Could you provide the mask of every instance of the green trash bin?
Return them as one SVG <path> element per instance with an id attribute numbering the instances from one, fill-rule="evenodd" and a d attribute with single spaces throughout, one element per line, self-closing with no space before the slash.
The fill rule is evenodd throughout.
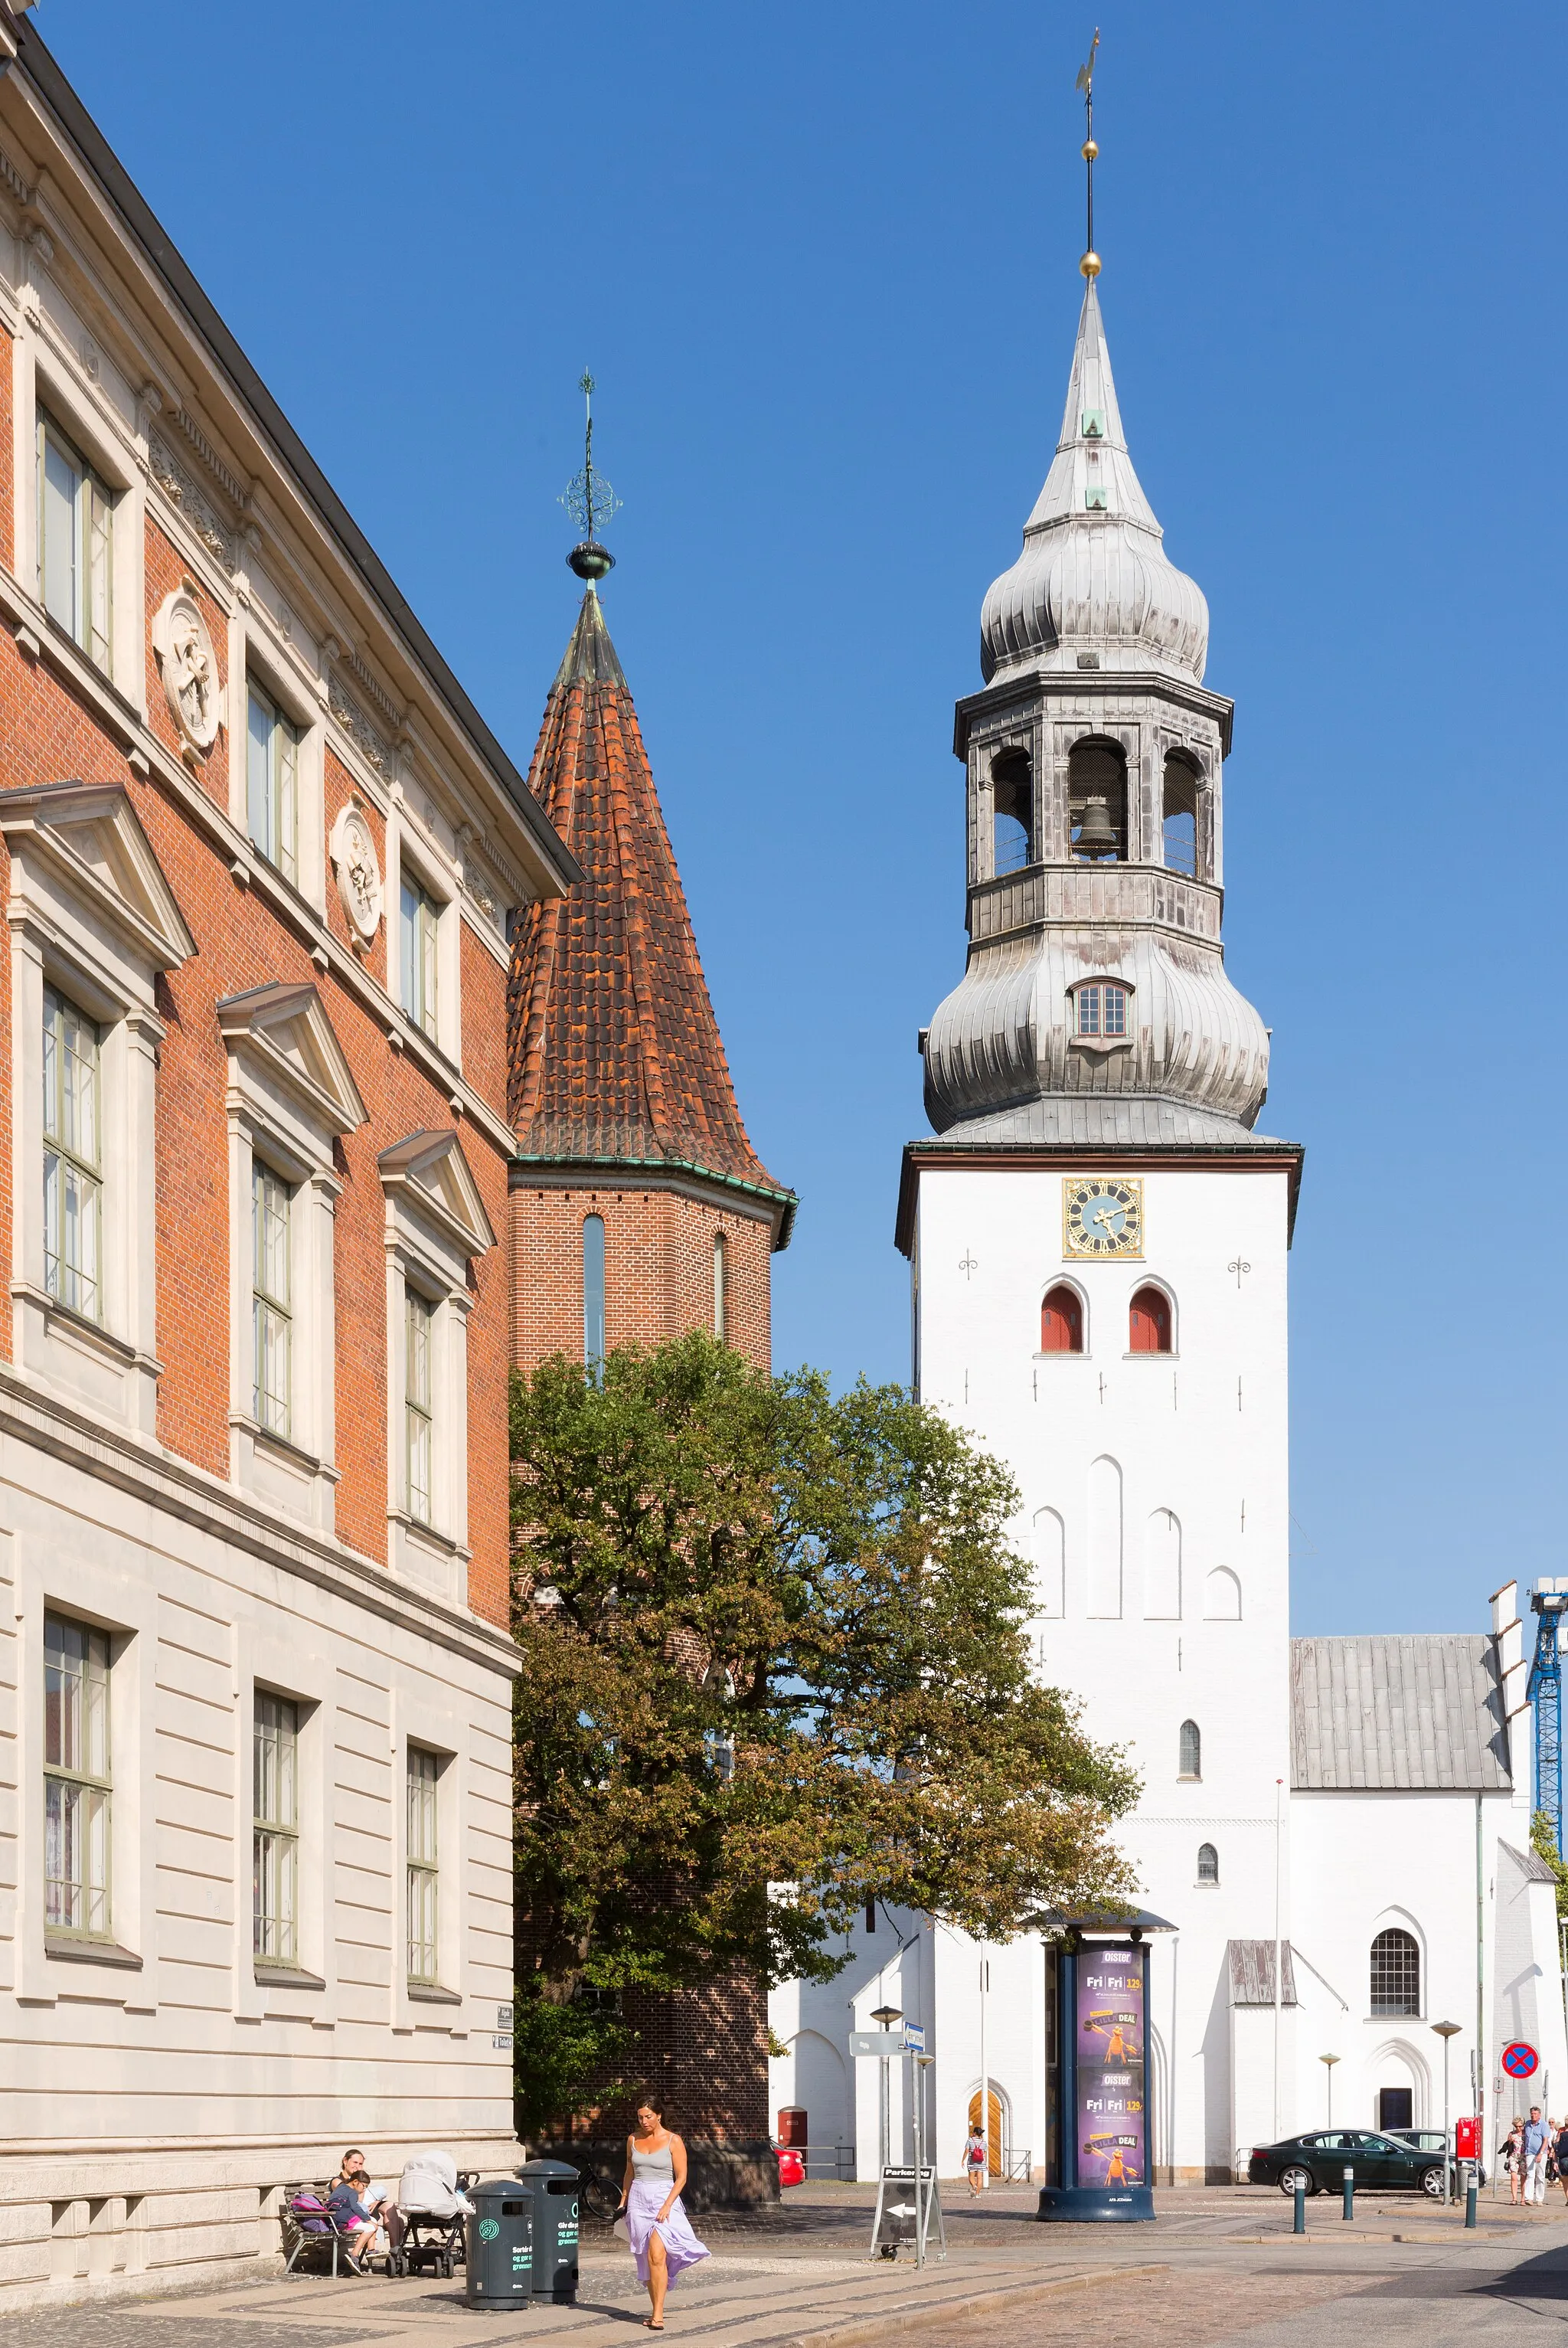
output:
<path id="1" fill-rule="evenodd" d="M 481 2180 L 467 2189 L 474 2211 L 466 2219 L 466 2302 L 470 2307 L 493 2308 L 527 2303 L 532 2295 L 533 2198 L 515 2178 Z"/>
<path id="2" fill-rule="evenodd" d="M 574 2304 L 579 2283 L 579 2172 L 564 2161 L 541 2157 L 526 2162 L 516 2174 L 532 2195 L 533 2297 L 559 2303 Z"/>

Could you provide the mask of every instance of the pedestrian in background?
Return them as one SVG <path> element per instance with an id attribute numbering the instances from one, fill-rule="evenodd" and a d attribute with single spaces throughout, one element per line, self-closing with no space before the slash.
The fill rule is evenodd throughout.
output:
<path id="1" fill-rule="evenodd" d="M 636 2111 L 636 2133 L 628 2138 L 620 2215 L 624 2215 L 638 2275 L 650 2295 L 651 2313 L 643 2322 L 651 2331 L 662 2332 L 665 2294 L 685 2268 L 711 2255 L 690 2227 L 681 2198 L 687 2179 L 687 2155 L 682 2137 L 664 2127 L 664 2106 L 660 2098 L 646 2097 Z"/>
<path id="2" fill-rule="evenodd" d="M 1524 2201 L 1543 2204 L 1545 2193 L 1545 2166 L 1550 2133 L 1539 2106 L 1532 2106 L 1523 2130 L 1522 2144 L 1522 2158 L 1524 2170 Z"/>
<path id="3" fill-rule="evenodd" d="M 985 2141 L 978 2124 L 972 2124 L 966 2140 L 962 2159 L 971 2195 L 977 2197 L 981 2193 L 987 2156 Z"/>
<path id="4" fill-rule="evenodd" d="M 1511 2204 L 1518 2206 L 1523 2199 L 1523 2164 L 1522 2159 L 1523 2121 L 1522 2116 L 1514 2115 L 1509 2131 L 1499 2149 L 1499 2155 L 1505 2173 L 1509 2178 Z"/>

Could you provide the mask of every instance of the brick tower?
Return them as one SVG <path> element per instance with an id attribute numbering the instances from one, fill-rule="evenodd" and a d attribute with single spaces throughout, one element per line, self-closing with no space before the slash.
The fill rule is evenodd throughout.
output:
<path id="1" fill-rule="evenodd" d="M 569 896 L 522 913 L 513 941 L 509 996 L 509 1110 L 518 1142 L 509 1200 L 514 1361 L 525 1370 L 556 1351 L 588 1361 L 625 1344 L 649 1344 L 705 1326 L 762 1368 L 770 1366 L 770 1256 L 787 1243 L 796 1200 L 757 1160 L 741 1117 L 634 706 L 592 582 L 610 564 L 591 541 L 573 560 L 589 583 L 549 697 L 529 777 L 530 788 L 586 876 Z M 777 2190 L 767 2136 L 765 2004 L 755 1983 L 732 1976 L 671 1997 L 626 1996 L 626 2017 L 639 2032 L 638 2071 L 671 2097 L 673 2120 L 692 2147 L 691 2199 L 699 2207 Z M 604 2108 L 574 2131 L 615 2166 L 630 2114 Z"/>
<path id="2" fill-rule="evenodd" d="M 581 863 L 586 880 L 566 898 L 525 910 L 514 941 L 509 1000 L 509 1106 L 518 1149 L 510 1172 L 514 1359 L 525 1369 L 557 1350 L 586 1358 L 629 1343 L 651 1344 L 703 1325 L 764 1368 L 770 1363 L 770 1254 L 787 1244 L 796 1200 L 757 1160 L 742 1120 L 634 706 L 591 582 L 545 710 L 528 782 L 538 800 Z"/>

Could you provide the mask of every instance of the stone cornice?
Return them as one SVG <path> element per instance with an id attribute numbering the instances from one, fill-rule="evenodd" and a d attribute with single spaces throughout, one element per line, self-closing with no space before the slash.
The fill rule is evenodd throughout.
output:
<path id="1" fill-rule="evenodd" d="M 955 705 L 954 755 L 967 760 L 969 732 L 977 721 L 1049 703 L 1105 695 L 1173 704 L 1211 719 L 1219 730 L 1223 756 L 1229 757 L 1235 703 L 1195 683 L 1156 672 L 1102 670 L 1018 673 L 958 700 Z"/>
<path id="2" fill-rule="evenodd" d="M 971 1172 L 1065 1170 L 1107 1168 L 1129 1171 L 1195 1171 L 1225 1173 L 1284 1172 L 1288 1178 L 1287 1245 L 1293 1236 L 1305 1151 L 1302 1145 L 1273 1142 L 1252 1144 L 1177 1144 L 1165 1148 L 1147 1145 L 1082 1144 L 984 1148 L 960 1143 L 949 1144 L 935 1137 L 904 1145 L 894 1243 L 907 1259 L 912 1255 L 918 1176 L 923 1169 Z"/>
<path id="3" fill-rule="evenodd" d="M 404 1582 L 374 1560 L 279 1516 L 274 1507 L 249 1496 L 123 1427 L 101 1421 L 55 1395 L 46 1399 L 8 1364 L 0 1364 L 0 1433 L 135 1498 L 138 1501 L 357 1607 L 370 1609 L 387 1623 L 414 1638 L 428 1640 L 488 1670 L 514 1675 L 519 1658 L 508 1633 Z"/>

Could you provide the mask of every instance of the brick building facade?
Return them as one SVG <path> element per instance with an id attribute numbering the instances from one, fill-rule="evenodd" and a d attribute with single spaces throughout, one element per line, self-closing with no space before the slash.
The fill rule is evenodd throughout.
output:
<path id="1" fill-rule="evenodd" d="M 510 1227 L 514 1358 L 524 1370 L 555 1351 L 583 1360 L 627 1344 L 651 1345 L 695 1327 L 708 1327 L 761 1367 L 771 1365 L 770 1257 L 788 1241 L 796 1200 L 760 1165 L 744 1130 L 633 704 L 591 582 L 547 705 L 529 778 L 530 788 L 586 876 L 566 897 L 528 906 L 516 926 L 509 996 L 510 1111 L 518 1143 L 511 1171 Z M 670 2096 L 672 2122 L 692 2144 L 694 2194 L 751 2194 L 768 2185 L 765 2015 L 755 1984 L 733 1976 L 677 1997 L 627 1999 L 627 2017 L 639 2032 L 638 2072 Z M 608 2140 L 630 2116 L 608 2108 L 585 2117 L 586 2133 Z"/>
<path id="2" fill-rule="evenodd" d="M 509 1354 L 507 922 L 579 877 L 549 823 L 216 315 L 32 29 L 0 4 L 0 855 L 10 933 L 0 968 L 0 1235 L 12 1306 L 0 1326 L 0 2307 L 238 2270 L 277 2250 L 280 2196 L 362 2143 L 378 2177 L 431 2139 L 477 2167 L 512 2156 L 507 1384 Z"/>

